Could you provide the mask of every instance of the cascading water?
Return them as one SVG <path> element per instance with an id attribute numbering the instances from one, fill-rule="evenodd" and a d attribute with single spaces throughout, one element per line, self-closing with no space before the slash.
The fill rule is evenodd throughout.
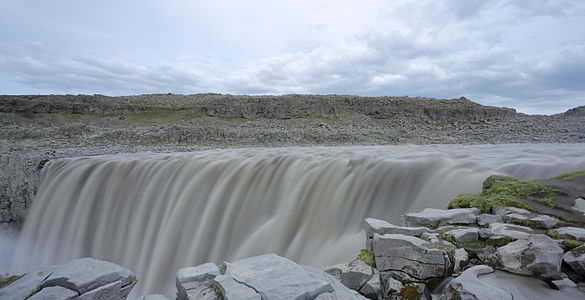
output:
<path id="1" fill-rule="evenodd" d="M 347 261 L 353 258 L 363 246 L 362 219 L 368 216 L 385 219 L 399 224 L 401 212 L 426 207 L 445 207 L 450 199 L 462 192 L 478 192 L 482 181 L 490 174 L 499 173 L 525 178 L 543 178 L 585 168 L 585 145 L 486 145 L 466 146 L 456 145 L 240 149 L 168 154 L 139 154 L 62 159 L 50 162 L 45 168 L 40 188 L 21 235 L 14 261 L 14 271 L 26 271 L 47 265 L 62 263 L 74 258 L 89 256 L 116 262 L 136 272 L 140 282 L 133 292 L 135 296 L 157 292 L 172 296 L 174 275 L 178 268 L 210 261 L 219 262 L 270 252 L 274 252 L 305 264 L 320 266 Z"/>

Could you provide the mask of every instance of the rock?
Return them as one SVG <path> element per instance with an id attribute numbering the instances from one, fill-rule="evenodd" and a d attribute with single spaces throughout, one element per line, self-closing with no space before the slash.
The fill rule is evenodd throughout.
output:
<path id="1" fill-rule="evenodd" d="M 571 208 L 576 211 L 582 213 L 584 216 L 585 214 L 585 199 L 580 198 L 576 198 L 578 199 L 575 199 L 574 204 Z"/>
<path id="2" fill-rule="evenodd" d="M 69 300 L 78 299 L 79 294 L 72 290 L 59 286 L 48 287 L 44 288 L 40 291 L 31 297 L 27 299 L 31 300 L 45 300 L 49 299 L 64 300 Z M 4 299 L 6 298 L 1 298 Z M 24 299 L 26 298 L 21 298 Z"/>
<path id="3" fill-rule="evenodd" d="M 477 222 L 478 209 L 474 208 L 462 208 L 445 210 L 430 208 L 425 208 L 422 212 L 405 214 L 405 221 L 408 226 L 415 226 L 434 227 L 450 224 L 472 224 Z"/>
<path id="4" fill-rule="evenodd" d="M 231 276 L 220 275 L 213 278 L 216 285 L 222 292 L 223 299 L 228 300 L 262 300 L 261 296 L 253 289 L 243 284 L 236 282 Z"/>
<path id="5" fill-rule="evenodd" d="M 382 284 L 382 288 L 381 293 L 382 291 L 383 298 L 387 298 L 388 296 L 397 294 L 404 286 L 404 284 L 399 280 L 398 280 L 390 275 L 389 275 L 384 274 L 387 276 L 383 276 Z M 408 280 L 408 282 L 413 282 L 409 280 Z"/>
<path id="6" fill-rule="evenodd" d="M 396 300 L 401 299 L 399 300 L 406 299 L 430 300 L 433 298 L 432 297 L 430 292 L 424 283 L 410 283 L 405 285 L 398 291 L 396 295 L 389 295 L 388 299 Z"/>
<path id="7" fill-rule="evenodd" d="M 574 282 L 567 278 L 563 278 L 565 279 L 555 280 L 551 281 L 552 285 L 558 289 L 560 290 L 567 289 L 575 289 L 577 288 L 577 284 L 574 283 Z"/>
<path id="8" fill-rule="evenodd" d="M 562 259 L 573 271 L 582 276 L 585 276 L 585 244 L 566 252 L 563 256 Z"/>
<path id="9" fill-rule="evenodd" d="M 372 300 L 381 299 L 381 287 L 380 274 L 377 272 L 375 272 L 370 280 L 367 281 L 363 286 L 360 291 L 361 294 Z"/>
<path id="10" fill-rule="evenodd" d="M 502 217 L 506 215 L 512 214 L 529 215 L 533 213 L 525 209 L 514 207 L 510 207 L 494 206 L 493 210 L 494 210 L 495 215 L 501 216 Z"/>
<path id="11" fill-rule="evenodd" d="M 477 223 L 481 226 L 488 225 L 492 223 L 503 223 L 503 221 L 502 217 L 498 215 L 486 214 L 482 214 L 478 216 L 478 218 Z"/>
<path id="12" fill-rule="evenodd" d="M 116 299 L 120 299 L 120 293 L 122 285 L 121 280 L 116 282 L 112 283 L 99 287 L 79 296 L 78 300 L 95 300 Z"/>
<path id="13" fill-rule="evenodd" d="M 41 270 L 27 274 L 6 287 L 0 289 L 0 299 L 22 299 L 36 297 L 35 299 L 50 299 L 56 296 L 58 300 L 62 296 L 66 298 L 70 295 L 72 290 L 79 299 L 106 299 L 108 298 L 125 299 L 136 280 L 132 272 L 125 268 L 116 264 L 91 258 L 80 258 L 61 265 L 45 268 Z"/>
<path id="14" fill-rule="evenodd" d="M 366 228 L 366 249 L 371 252 L 372 250 L 371 245 L 373 236 L 377 233 L 381 235 L 388 234 L 401 234 L 419 237 L 422 235 L 420 234 L 431 232 L 427 227 L 403 227 L 394 225 L 382 220 L 371 218 L 365 218 Z"/>
<path id="15" fill-rule="evenodd" d="M 497 257 L 499 261 L 499 268 L 510 272 L 518 274 L 535 276 L 544 279 L 561 279 L 561 258 L 563 254 L 563 250 L 549 237 L 543 234 L 531 234 L 528 239 L 518 240 L 497 249 Z"/>
<path id="16" fill-rule="evenodd" d="M 333 292 L 333 288 L 329 281 L 321 279 L 316 276 L 311 276 L 304 268 L 288 259 L 272 254 L 266 254 L 258 256 L 247 258 L 230 263 L 226 263 L 227 268 L 225 274 L 231 277 L 237 281 L 253 288 L 265 298 L 278 300 L 279 299 L 312 299 L 323 293 Z"/>
<path id="17" fill-rule="evenodd" d="M 528 225 L 532 227 L 539 227 L 548 229 L 553 227 L 559 222 L 558 219 L 547 215 L 537 215 L 532 213 L 528 214 L 511 213 L 503 216 L 503 220 L 507 223 L 518 224 L 523 224 Z"/>
<path id="18" fill-rule="evenodd" d="M 500 289 L 494 286 L 486 284 L 478 279 L 478 275 L 487 274 L 493 272 L 494 270 L 488 266 L 482 265 L 477 265 L 466 270 L 458 277 L 452 280 L 447 286 L 444 292 L 440 295 L 439 300 L 463 299 L 476 300 L 510 300 L 514 299 L 511 293 L 505 290 Z"/>
<path id="19" fill-rule="evenodd" d="M 302 266 L 302 268 L 306 270 L 308 274 L 312 277 L 321 279 L 330 283 L 333 289 L 332 296 L 340 299 L 351 300 L 366 300 L 366 298 L 361 295 L 356 291 L 350 289 L 345 286 L 332 276 L 321 270 L 313 267 L 307 266 Z"/>
<path id="20" fill-rule="evenodd" d="M 542 227 L 548 229 L 552 228 L 557 225 L 559 221 L 557 218 L 546 215 L 538 215 L 534 217 L 532 217 L 528 220 L 533 223 L 539 227 Z"/>
<path id="21" fill-rule="evenodd" d="M 533 229 L 525 226 L 516 225 L 512 224 L 498 223 L 493 223 L 489 225 L 489 229 L 493 237 L 504 237 L 517 240 L 518 239 L 528 239 L 531 233 L 535 233 Z"/>
<path id="22" fill-rule="evenodd" d="M 585 241 L 585 228 L 573 227 L 562 227 L 557 229 L 553 229 L 553 231 L 559 235 L 564 236 L 568 238 L 581 241 Z"/>
<path id="23" fill-rule="evenodd" d="M 326 269 L 325 272 L 337 279 L 348 288 L 359 291 L 367 281 L 371 279 L 373 275 L 373 271 L 371 267 L 361 260 L 358 259 L 346 264 L 342 264 L 333 266 Z"/>
<path id="24" fill-rule="evenodd" d="M 462 248 L 460 248 L 455 251 L 453 256 L 454 258 L 454 265 L 453 272 L 461 272 L 465 266 L 469 263 L 469 256 L 466 250 Z"/>
<path id="25" fill-rule="evenodd" d="M 53 268 L 50 275 L 41 285 L 41 287 L 56 286 L 62 286 L 78 292 L 80 295 L 97 288 L 120 281 L 120 287 L 128 285 L 132 283 L 134 276 L 130 270 L 116 264 L 91 258 L 81 258 Z"/>
<path id="26" fill-rule="evenodd" d="M 452 263 L 446 251 L 441 249 L 428 248 L 424 246 L 430 243 L 415 237 L 398 234 L 390 234 L 382 235 L 374 234 L 373 246 L 377 269 L 381 271 L 388 271 L 392 270 L 401 271 L 419 279 L 423 280 L 434 277 L 443 277 L 449 274 L 452 269 Z"/>
<path id="27" fill-rule="evenodd" d="M 170 299 L 163 295 L 157 294 L 152 294 L 144 296 L 143 296 L 138 299 L 140 300 L 170 300 Z"/>
<path id="28" fill-rule="evenodd" d="M 464 243 L 474 242 L 478 241 L 479 237 L 479 228 L 465 228 L 463 229 L 454 229 L 447 231 L 444 235 L 451 238 L 457 242 Z"/>
<path id="29" fill-rule="evenodd" d="M 215 264 L 207 263 L 194 267 L 183 268 L 177 271 L 176 280 L 177 296 L 177 300 L 207 299 L 212 300 L 217 299 L 217 296 L 215 292 L 211 287 L 213 281 L 216 276 L 220 275 L 219 269 Z"/>

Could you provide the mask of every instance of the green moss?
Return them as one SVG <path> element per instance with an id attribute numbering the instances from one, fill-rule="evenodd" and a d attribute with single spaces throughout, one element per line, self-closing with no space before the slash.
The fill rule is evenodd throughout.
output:
<path id="1" fill-rule="evenodd" d="M 131 279 L 130 285 L 131 284 L 136 284 L 134 283 L 138 282 L 138 280 L 136 276 L 134 274 Z"/>
<path id="2" fill-rule="evenodd" d="M 2 288 L 9 285 L 15 281 L 21 278 L 24 274 L 20 275 L 12 275 L 0 276 L 0 288 Z"/>
<path id="3" fill-rule="evenodd" d="M 534 221 L 528 220 L 517 219 L 513 219 L 512 221 L 511 219 L 511 223 L 518 225 L 526 226 L 528 227 L 545 229 L 547 228 L 545 225 Z"/>
<path id="4" fill-rule="evenodd" d="M 367 250 L 365 249 L 361 249 L 360 253 L 357 259 L 360 260 L 364 261 L 366 264 L 372 267 L 376 267 L 375 259 L 374 255 Z"/>
<path id="5" fill-rule="evenodd" d="M 422 296 L 422 294 L 418 291 L 416 287 L 411 285 L 407 285 L 400 289 L 398 295 L 403 298 L 401 299 L 410 300 L 420 300 Z"/>
<path id="6" fill-rule="evenodd" d="M 581 176 L 585 175 L 585 170 L 581 171 L 579 171 L 560 175 L 550 178 L 552 180 L 562 180 L 569 179 L 574 177 Z"/>
<path id="7" fill-rule="evenodd" d="M 557 231 L 553 229 L 549 229 L 546 234 L 550 237 L 554 239 L 572 239 L 572 237 L 568 235 L 563 235 L 556 232 Z"/>
<path id="8" fill-rule="evenodd" d="M 450 202 L 448 207 L 449 209 L 474 207 L 479 209 L 481 213 L 490 213 L 494 206 L 513 206 L 529 210 L 533 210 L 530 206 L 519 200 L 520 199 L 535 201 L 552 207 L 556 206 L 552 198 L 558 191 L 550 186 L 518 180 L 512 177 L 497 175 L 492 175 L 483 182 L 481 194 L 463 194 L 459 195 Z"/>
<path id="9" fill-rule="evenodd" d="M 564 240 L 561 242 L 561 246 L 565 252 L 573 249 L 582 245 L 582 244 L 576 241 L 568 240 Z"/>
<path id="10" fill-rule="evenodd" d="M 221 290 L 217 285 L 215 282 L 213 282 L 210 287 L 213 290 L 217 297 L 217 300 L 223 300 L 225 299 L 223 294 Z"/>

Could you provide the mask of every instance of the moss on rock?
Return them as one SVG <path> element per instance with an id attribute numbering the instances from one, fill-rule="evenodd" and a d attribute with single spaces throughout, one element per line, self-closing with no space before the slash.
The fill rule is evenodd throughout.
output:
<path id="1" fill-rule="evenodd" d="M 551 178 L 551 180 L 563 180 L 585 175 L 585 170 L 581 170 L 583 171 L 580 171 L 569 173 L 564 174 L 556 176 Z"/>
<path id="2" fill-rule="evenodd" d="M 364 261 L 366 264 L 372 267 L 376 267 L 375 259 L 374 255 L 367 250 L 365 249 L 361 249 L 360 253 L 357 259 L 360 260 Z"/>

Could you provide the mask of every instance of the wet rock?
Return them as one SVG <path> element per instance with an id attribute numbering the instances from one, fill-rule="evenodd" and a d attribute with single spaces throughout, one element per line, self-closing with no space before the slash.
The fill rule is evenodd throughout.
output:
<path id="1" fill-rule="evenodd" d="M 218 296 L 212 288 L 213 281 L 216 276 L 220 275 L 219 269 L 215 264 L 207 263 L 194 267 L 189 267 L 183 268 L 177 271 L 176 280 L 177 296 L 177 300 L 191 300 L 198 299 L 213 300 L 218 298 Z"/>
<path id="2" fill-rule="evenodd" d="M 325 270 L 325 272 L 337 279 L 343 284 L 347 287 L 354 290 L 360 290 L 366 282 L 367 282 L 371 279 L 373 275 L 373 271 L 371 267 L 361 260 L 355 260 L 346 264 L 341 264 L 330 267 Z"/>
<path id="3" fill-rule="evenodd" d="M 481 226 L 490 225 L 488 224 L 495 223 L 503 223 L 503 221 L 502 217 L 498 215 L 486 214 L 482 214 L 478 216 L 478 218 L 477 223 Z"/>
<path id="4" fill-rule="evenodd" d="M 421 226 L 434 228 L 439 226 L 451 224 L 472 224 L 477 222 L 478 213 L 478 209 L 474 208 L 462 208 L 445 210 L 430 208 L 425 208 L 422 212 L 405 214 L 405 221 L 408 226 Z"/>
<path id="5" fill-rule="evenodd" d="M 583 245 L 566 252 L 563 256 L 562 259 L 574 272 L 582 276 L 585 276 L 585 245 Z"/>
<path id="6" fill-rule="evenodd" d="M 373 247 L 377 268 L 381 271 L 402 271 L 414 277 L 422 280 L 434 277 L 443 277 L 449 274 L 452 267 L 451 261 L 446 251 L 442 249 L 427 248 L 428 242 L 415 237 L 398 234 L 390 234 L 382 235 L 374 234 Z"/>
<path id="7" fill-rule="evenodd" d="M 531 234 L 528 239 L 517 240 L 497 249 L 497 255 L 500 264 L 499 268 L 516 274 L 529 275 L 545 279 L 557 279 L 561 278 L 561 258 L 563 254 L 563 250 L 548 236 L 541 234 Z"/>
<path id="8" fill-rule="evenodd" d="M 478 276 L 484 274 L 492 273 L 494 270 L 488 266 L 483 265 L 479 265 L 470 268 L 465 271 L 458 277 L 452 280 L 447 286 L 444 292 L 439 297 L 440 300 L 462 299 L 477 300 L 504 300 L 508 299 L 510 300 L 514 299 L 513 295 L 507 291 L 503 290 L 491 285 L 486 284 L 478 279 Z"/>

